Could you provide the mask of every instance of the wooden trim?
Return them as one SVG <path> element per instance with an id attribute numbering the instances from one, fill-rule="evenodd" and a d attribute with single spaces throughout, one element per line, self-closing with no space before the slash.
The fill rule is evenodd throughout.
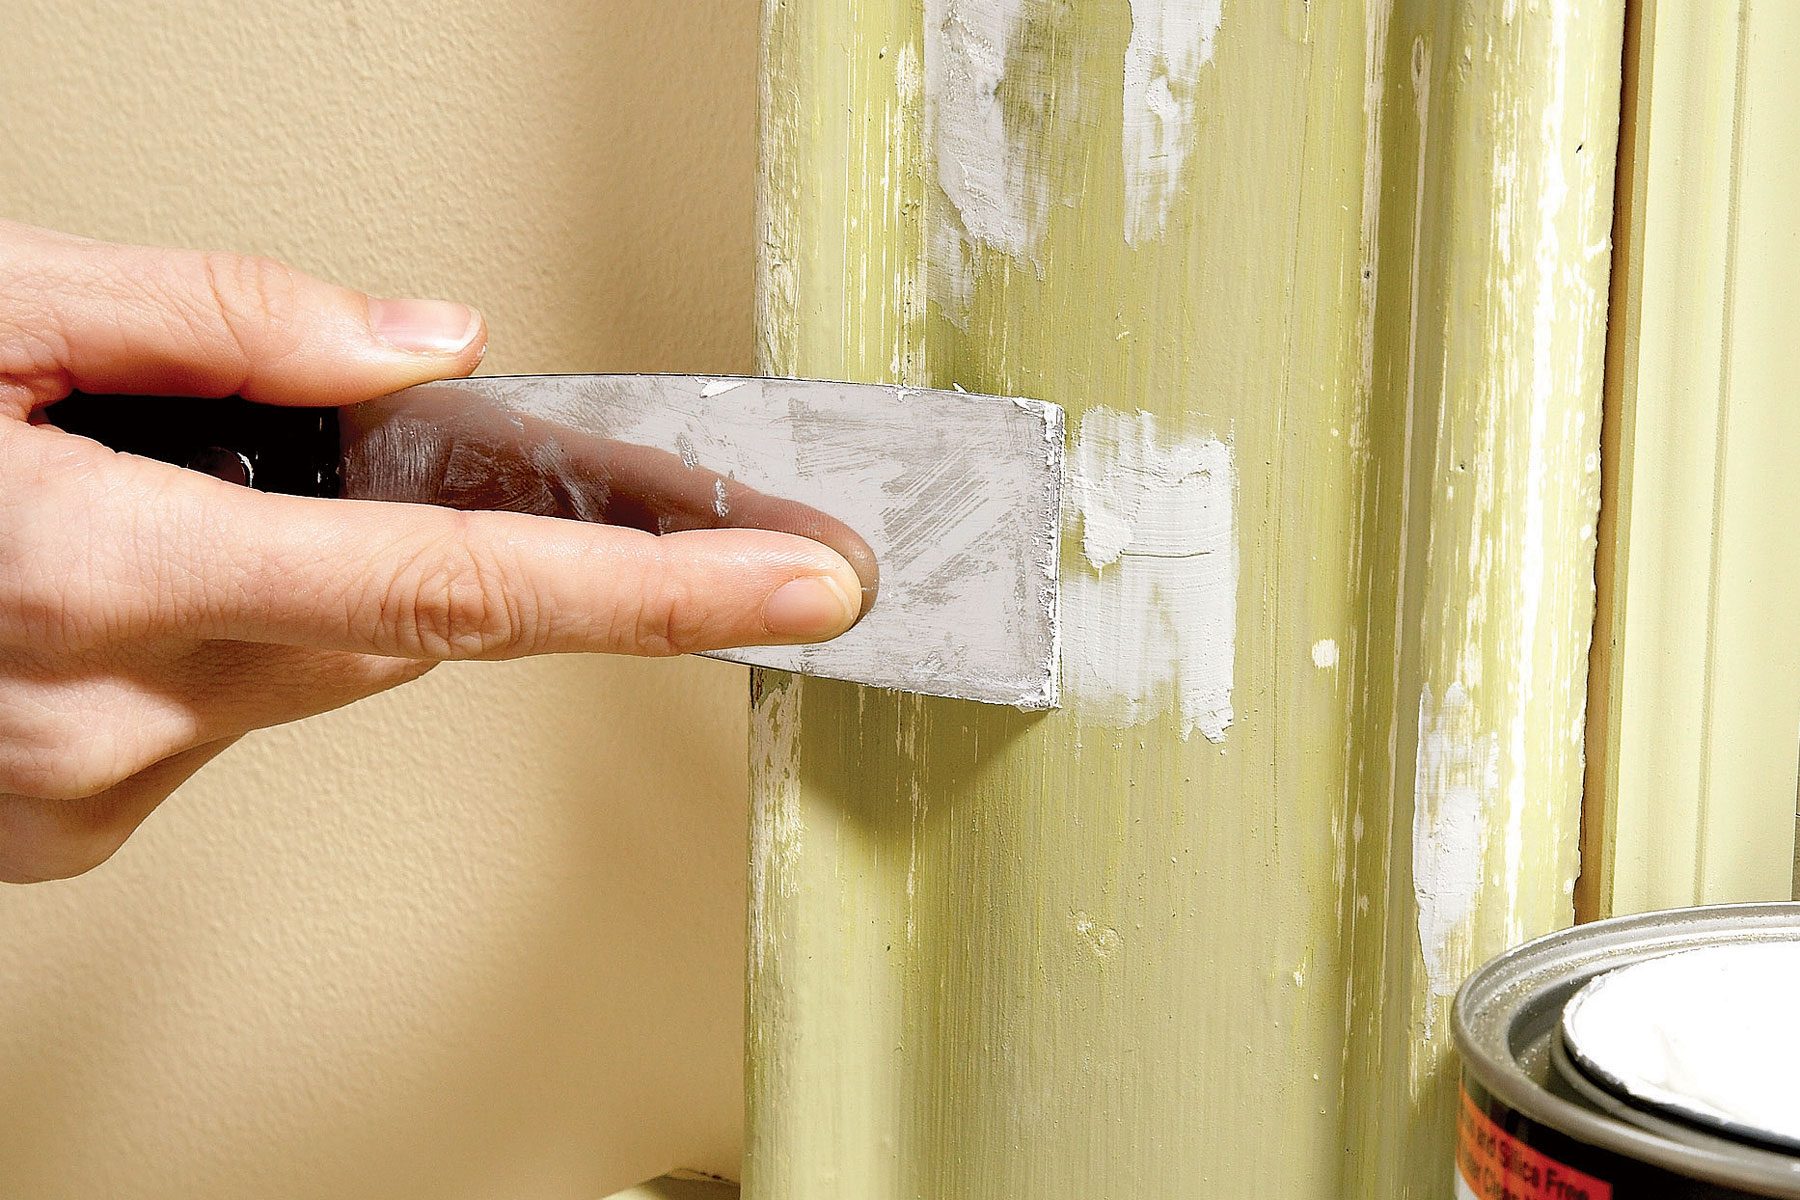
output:
<path id="1" fill-rule="evenodd" d="M 1448 1043 L 1451 994 L 1464 974 L 1499 949 L 1572 920 L 1580 798 L 1622 11 L 1615 0 L 1532 5 L 1455 1 L 1041 4 L 1007 0 L 767 0 L 762 365 L 775 373 L 914 382 L 1040 397 L 1070 409 L 1075 477 L 1066 556 L 1067 708 L 1037 716 L 761 673 L 753 700 L 747 1194 L 755 1200 L 1148 1196 L 1262 1196 L 1318 1200 L 1440 1194 L 1448 1178 L 1457 1074 Z M 1197 579 L 1206 605 L 1167 603 Z"/>
<path id="2" fill-rule="evenodd" d="M 1601 444 L 1601 500 L 1596 533 L 1596 610 L 1588 679 L 1580 872 L 1575 893 L 1577 921 L 1592 921 L 1610 909 L 1613 858 L 1610 848 L 1616 823 L 1618 712 L 1615 667 L 1623 593 L 1618 584 L 1627 554 L 1630 513 L 1621 507 L 1621 467 L 1628 461 L 1634 411 L 1623 399 L 1634 390 L 1636 360 L 1627 351 L 1633 346 L 1642 284 L 1635 253 L 1642 243 L 1642 204 L 1647 161 L 1640 144 L 1649 93 L 1645 83 L 1655 22 L 1645 23 L 1644 13 L 1657 0 L 1626 0 L 1618 164 L 1617 168 Z"/>
<path id="3" fill-rule="evenodd" d="M 1800 586 L 1800 478 L 1785 461 L 1800 442 L 1793 380 L 1800 377 L 1800 344 L 1788 314 L 1800 283 L 1800 233 L 1790 208 L 1800 183 L 1793 147 L 1800 142 L 1800 8 L 1773 0 L 1739 0 L 1724 18 L 1715 0 L 1646 0 L 1635 13 L 1626 166 L 1610 346 L 1598 633 L 1593 665 L 1580 915 L 1585 918 L 1688 904 L 1790 897 L 1795 860 L 1796 730 L 1800 723 L 1800 627 L 1792 611 Z"/>

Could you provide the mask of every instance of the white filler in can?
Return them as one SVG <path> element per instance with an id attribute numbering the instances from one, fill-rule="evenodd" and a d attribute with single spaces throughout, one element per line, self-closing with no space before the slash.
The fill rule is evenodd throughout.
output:
<path id="1" fill-rule="evenodd" d="M 1608 972 L 1585 985 L 1564 1009 L 1561 1027 L 1566 1048 L 1583 1069 L 1624 1101 L 1735 1136 L 1800 1150 L 1800 940 L 1714 945 L 1654 958 Z"/>

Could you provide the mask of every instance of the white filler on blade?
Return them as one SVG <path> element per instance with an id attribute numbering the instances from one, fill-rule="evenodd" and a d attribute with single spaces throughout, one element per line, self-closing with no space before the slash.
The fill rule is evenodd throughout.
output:
<path id="1" fill-rule="evenodd" d="M 423 385 L 398 395 L 425 423 L 461 411 L 510 414 L 520 423 L 516 439 L 534 461 L 580 460 L 607 446 L 614 460 L 659 458 L 706 479 L 706 503 L 721 520 L 731 516 L 729 490 L 739 487 L 838 521 L 866 542 L 879 571 L 878 596 L 863 620 L 844 636 L 820 645 L 733 650 L 714 657 L 880 687 L 1041 710 L 1058 702 L 1060 639 L 1059 572 L 1064 422 L 1062 409 L 1044 402 L 891 386 L 764 378 L 597 376 L 481 377 Z"/>

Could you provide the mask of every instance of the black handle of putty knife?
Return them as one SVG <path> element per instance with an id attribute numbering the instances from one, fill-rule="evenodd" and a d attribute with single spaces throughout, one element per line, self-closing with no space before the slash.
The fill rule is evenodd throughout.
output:
<path id="1" fill-rule="evenodd" d="M 318 497 L 337 497 L 341 492 L 338 411 L 330 407 L 297 407 L 256 404 L 237 397 L 213 399 L 74 394 L 44 410 L 45 419 L 64 431 L 93 439 L 115 450 L 156 459 L 264 491 Z"/>

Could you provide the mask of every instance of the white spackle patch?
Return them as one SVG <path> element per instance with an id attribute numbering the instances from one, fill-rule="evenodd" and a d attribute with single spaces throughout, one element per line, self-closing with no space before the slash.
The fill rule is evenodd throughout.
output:
<path id="1" fill-rule="evenodd" d="M 1042 239 L 1049 206 L 1047 187 L 1024 140 L 1009 134 L 1000 90 L 1007 73 L 1009 52 L 1024 20 L 1025 0 L 925 0 L 924 77 L 925 109 L 939 186 L 955 211 L 934 222 L 930 237 L 930 296 L 954 321 L 965 321 L 973 291 L 975 247 L 981 244 L 1022 261 L 1035 253 Z"/>
<path id="2" fill-rule="evenodd" d="M 749 974 L 755 980 L 764 964 L 769 906 L 776 896 L 796 896 L 804 827 L 800 801 L 798 750 L 801 682 L 793 679 L 767 683 L 752 708 L 749 727 L 752 808 L 749 875 L 750 911 L 748 944 Z"/>
<path id="3" fill-rule="evenodd" d="M 929 301 L 935 304 L 960 328 L 966 329 L 974 298 L 976 274 L 972 248 L 960 224 L 951 216 L 933 223 L 929 234 L 927 287 Z"/>
<path id="4" fill-rule="evenodd" d="M 1070 516 L 1079 520 L 1083 552 L 1091 569 L 1064 572 L 1064 637 L 1067 702 L 1083 717 L 1119 727 L 1133 727 L 1173 709 L 1185 739 L 1197 730 L 1216 744 L 1234 720 L 1231 698 L 1234 665 L 1238 563 L 1235 529 L 1235 475 L 1230 446 L 1214 437 L 1165 437 L 1152 414 L 1093 408 L 1082 419 L 1069 478 Z"/>
<path id="5" fill-rule="evenodd" d="M 1414 797 L 1412 864 L 1419 939 L 1427 980 L 1426 1037 L 1432 1034 L 1438 1000 L 1454 994 L 1461 981 L 1456 948 L 1467 940 L 1466 928 L 1480 887 L 1487 840 L 1487 817 L 1499 795 L 1500 742 L 1497 734 L 1480 735 L 1476 727 L 1477 712 L 1461 682 L 1453 682 L 1439 704 L 1427 685 L 1420 699 Z"/>
<path id="6" fill-rule="evenodd" d="M 1316 667 L 1322 670 L 1336 667 L 1339 663 L 1340 653 L 1337 643 L 1332 639 L 1322 639 L 1313 645 L 1311 653 L 1313 662 Z"/>
<path id="7" fill-rule="evenodd" d="M 1192 147 L 1199 73 L 1213 58 L 1215 39 L 1222 20 L 1222 0 L 1131 0 L 1132 33 L 1124 59 L 1123 149 L 1126 199 L 1125 238 L 1131 244 L 1162 235 Z"/>

